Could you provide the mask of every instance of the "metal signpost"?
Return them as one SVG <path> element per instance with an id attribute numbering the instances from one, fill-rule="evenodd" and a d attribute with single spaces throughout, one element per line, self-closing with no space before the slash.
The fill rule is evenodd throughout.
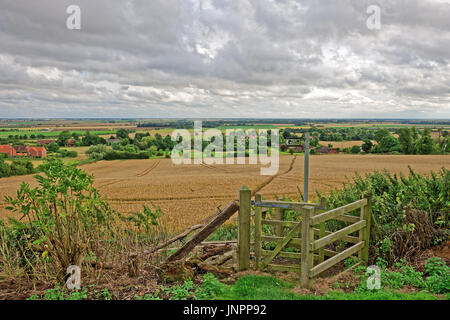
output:
<path id="1" fill-rule="evenodd" d="M 286 139 L 286 145 L 289 146 L 299 146 L 303 143 L 301 143 L 301 139 Z"/>
<path id="2" fill-rule="evenodd" d="M 308 192 L 309 172 L 309 142 L 310 136 L 309 132 L 306 132 L 305 135 L 305 149 L 304 168 L 304 201 L 307 202 L 308 202 Z"/>
<path id="3" fill-rule="evenodd" d="M 309 150 L 310 134 L 309 132 L 305 132 L 304 136 L 305 140 L 305 148 L 304 169 L 304 201 L 308 203 L 308 193 L 309 171 Z M 286 139 L 286 145 L 289 146 L 299 146 L 303 143 L 301 143 L 301 139 Z"/>

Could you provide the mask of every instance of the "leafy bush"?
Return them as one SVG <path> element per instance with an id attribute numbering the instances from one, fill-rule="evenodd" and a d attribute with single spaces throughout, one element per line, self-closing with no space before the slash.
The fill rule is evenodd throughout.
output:
<path id="1" fill-rule="evenodd" d="M 434 257 L 436 258 L 430 258 L 425 265 L 426 269 L 426 273 L 430 275 L 425 279 L 426 288 L 433 293 L 450 293 L 450 267 L 445 264 L 440 258 Z"/>
<path id="2" fill-rule="evenodd" d="M 208 237 L 208 241 L 222 241 L 235 240 L 237 239 L 238 231 L 238 227 L 235 225 L 229 224 L 225 224 L 217 229 L 215 232 Z"/>
<path id="3" fill-rule="evenodd" d="M 378 255 L 384 258 L 391 264 L 396 261 L 448 238 L 450 203 L 450 171 L 445 168 L 441 169 L 437 174 L 432 172 L 430 176 L 419 175 L 410 168 L 409 176 L 392 174 L 385 172 L 378 172 L 367 174 L 363 177 L 357 174 L 352 181 L 345 182 L 342 189 L 332 190 L 327 197 L 327 208 L 332 209 L 358 200 L 363 193 L 370 192 L 372 196 L 373 224 L 373 233 L 371 239 L 372 245 L 376 245 Z M 342 228 L 342 223 L 333 221 L 328 224 L 329 229 Z M 411 237 L 418 237 L 415 246 L 411 246 Z M 318 197 L 323 196 L 319 192 Z M 409 246 L 405 245 L 409 240 Z"/>
<path id="4" fill-rule="evenodd" d="M 202 286 L 198 287 L 195 293 L 195 298 L 199 300 L 213 299 L 214 298 L 221 294 L 225 291 L 226 286 L 219 281 L 213 274 L 208 273 L 204 275 L 203 276 Z"/>
<path id="5" fill-rule="evenodd" d="M 425 290 L 437 294 L 448 294 L 450 291 L 450 268 L 439 258 L 429 258 L 425 264 L 426 270 L 425 274 L 421 272 L 415 271 L 413 267 L 406 265 L 403 261 L 396 263 L 396 271 L 391 271 L 387 269 L 382 258 L 377 264 L 380 266 L 381 272 L 381 285 L 382 289 L 400 289 L 406 286 L 415 287 L 415 288 Z M 369 275 L 367 273 L 362 275 L 360 284 L 358 286 L 355 290 L 357 292 L 363 292 L 372 291 L 367 288 L 367 279 Z M 362 269 L 366 269 L 363 266 Z M 426 274 L 429 275 L 425 277 Z"/>
<path id="6" fill-rule="evenodd" d="M 92 186 L 94 178 L 71 164 L 65 164 L 60 160 L 50 160 L 39 167 L 44 174 L 35 176 L 39 186 L 32 189 L 28 183 L 22 183 L 15 198 L 11 197 L 4 197 L 9 205 L 6 209 L 22 214 L 30 224 L 12 219 L 19 232 L 23 233 L 30 228 L 34 228 L 37 235 L 32 245 L 40 248 L 51 256 L 58 274 L 62 278 L 68 266 L 73 265 L 81 266 L 84 258 L 88 253 L 97 257 L 101 256 L 99 244 L 100 238 L 108 231 L 109 225 L 112 220 L 112 211 L 107 203 L 101 199 L 96 189 Z"/>
<path id="7" fill-rule="evenodd" d="M 69 293 L 68 291 L 59 287 L 55 287 L 55 288 L 47 290 L 42 297 L 38 295 L 33 295 L 26 300 L 85 300 L 88 298 L 87 294 L 87 290 L 75 290 Z"/>
<path id="8" fill-rule="evenodd" d="M 16 159 L 12 160 L 11 164 L 6 163 L 3 159 L 0 159 L 0 178 L 5 177 L 31 174 L 36 172 L 36 170 L 33 164 L 30 160 L 22 159 Z"/>

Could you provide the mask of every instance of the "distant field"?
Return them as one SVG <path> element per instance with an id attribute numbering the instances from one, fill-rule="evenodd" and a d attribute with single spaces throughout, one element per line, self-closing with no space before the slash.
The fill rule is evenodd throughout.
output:
<path id="1" fill-rule="evenodd" d="M 69 129 L 64 128 L 64 129 L 57 131 L 42 131 L 34 130 L 36 131 L 30 130 L 8 131 L 0 131 L 0 137 L 7 137 L 10 135 L 27 135 L 29 136 L 33 134 L 37 136 L 38 135 L 42 135 L 46 137 L 57 137 L 60 133 L 62 131 L 67 130 Z M 109 134 L 107 135 L 115 134 L 117 130 L 103 130 L 99 131 L 91 130 L 90 131 L 92 134 L 103 135 Z M 77 133 L 83 136 L 86 132 L 86 130 L 68 130 L 73 133 Z"/>
<path id="2" fill-rule="evenodd" d="M 257 125 L 249 125 L 235 126 L 229 125 L 231 126 L 226 125 L 224 126 L 220 126 L 216 129 L 222 130 L 231 129 L 241 129 L 245 130 L 250 129 L 274 129 L 279 128 L 278 126 L 269 124 L 270 125 L 261 125 L 255 124 Z"/>
<path id="3" fill-rule="evenodd" d="M 84 170 L 95 175 L 95 185 L 110 202 L 114 208 L 122 212 L 131 212 L 140 210 L 143 204 L 155 203 L 161 207 L 165 213 L 165 220 L 172 230 L 180 230 L 199 222 L 217 212 L 217 206 L 224 207 L 230 200 L 237 199 L 239 186 L 246 185 L 252 189 L 261 188 L 261 192 L 265 198 L 274 198 L 274 195 L 297 197 L 297 186 L 303 187 L 303 156 L 282 156 L 280 160 L 280 170 L 275 178 L 260 175 L 259 165 L 186 165 L 176 166 L 168 159 L 102 161 L 81 166 Z M 339 155 L 319 155 L 311 157 L 310 180 L 310 198 L 316 191 L 327 191 L 339 185 L 356 172 L 361 174 L 385 169 L 391 172 L 399 172 L 408 173 L 408 164 L 419 173 L 428 173 L 432 170 L 437 171 L 442 167 L 450 168 L 450 156 L 435 155 Z M 12 214 L 4 209 L 6 205 L 3 201 L 4 195 L 13 195 L 22 181 L 33 182 L 32 176 L 0 178 L 0 217 Z"/>
<path id="4" fill-rule="evenodd" d="M 350 148 L 355 145 L 360 146 L 365 143 L 362 141 L 358 140 L 360 141 L 320 141 L 320 145 L 321 144 L 325 146 L 329 146 L 327 145 L 330 144 L 334 147 L 332 148 L 338 148 L 342 149 L 346 148 Z M 377 143 L 375 141 L 371 141 L 375 144 Z"/>

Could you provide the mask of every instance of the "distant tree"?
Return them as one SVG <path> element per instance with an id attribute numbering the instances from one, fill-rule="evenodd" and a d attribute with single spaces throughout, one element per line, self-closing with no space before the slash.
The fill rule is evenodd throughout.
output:
<path id="1" fill-rule="evenodd" d="M 59 146 L 66 146 L 68 144 L 68 140 L 72 137 L 72 134 L 68 131 L 62 131 L 59 135 L 57 139 L 57 142 Z"/>
<path id="2" fill-rule="evenodd" d="M 57 152 L 59 149 L 59 145 L 57 143 L 53 142 L 49 144 L 47 148 L 48 151 L 53 152 Z"/>
<path id="3" fill-rule="evenodd" d="M 119 139 L 126 139 L 124 138 L 128 139 L 129 137 L 129 131 L 125 129 L 122 128 L 118 130 L 117 129 L 116 136 Z"/>
<path id="4" fill-rule="evenodd" d="M 371 140 L 366 139 L 365 141 L 364 139 L 364 143 L 361 147 L 362 149 L 365 153 L 369 153 L 373 147 L 373 144 Z"/>
<path id="5" fill-rule="evenodd" d="M 76 141 L 78 141 L 81 135 L 78 133 L 77 132 L 73 132 L 72 135 L 73 139 Z"/>
<path id="6" fill-rule="evenodd" d="M 418 153 L 421 154 L 431 154 L 434 150 L 434 141 L 432 137 L 431 136 L 431 131 L 429 128 L 425 127 L 419 140 L 418 145 Z"/>
<path id="7" fill-rule="evenodd" d="M 11 168 L 4 160 L 0 158 L 0 178 L 5 177 L 9 177 L 11 174 Z"/>
<path id="8" fill-rule="evenodd" d="M 390 135 L 390 132 L 386 129 L 379 129 L 375 132 L 374 136 L 374 140 L 380 143 L 383 138 Z"/>
<path id="9" fill-rule="evenodd" d="M 414 141 L 412 135 L 412 131 L 408 128 L 402 128 L 398 130 L 399 137 L 398 140 L 401 146 L 401 151 L 406 154 L 412 154 L 416 153 L 416 141 Z"/>
<path id="10" fill-rule="evenodd" d="M 91 134 L 90 131 L 86 131 L 86 132 L 85 136 L 81 139 L 81 144 L 84 146 L 89 146 L 93 145 L 106 144 L 106 140 L 105 139 L 94 134 Z"/>
<path id="11" fill-rule="evenodd" d="M 352 154 L 356 154 L 360 153 L 361 147 L 357 145 L 355 145 L 351 147 L 350 151 Z"/>
<path id="12" fill-rule="evenodd" d="M 385 153 L 383 152 L 388 152 L 399 151 L 400 145 L 399 147 L 398 139 L 391 135 L 385 135 L 380 141 L 379 145 L 379 151 Z"/>
<path id="13" fill-rule="evenodd" d="M 282 134 L 282 136 L 286 139 L 290 138 L 291 135 L 289 131 L 288 130 L 284 130 Z"/>

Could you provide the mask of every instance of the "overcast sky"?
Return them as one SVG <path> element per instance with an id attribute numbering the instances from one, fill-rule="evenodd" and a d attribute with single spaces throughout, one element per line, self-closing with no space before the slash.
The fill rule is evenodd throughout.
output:
<path id="1" fill-rule="evenodd" d="M 199 118 L 220 117 L 283 118 L 450 118 L 450 0 L 406 0 L 402 1 L 322 0 L 299 1 L 283 0 L 140 0 L 125 1 L 104 0 L 0 0 L 0 118 L 19 117 L 179 117 Z M 81 30 L 68 30 L 66 8 L 73 3 L 81 7 Z M 376 4 L 381 8 L 381 29 L 372 31 L 366 26 L 368 6 Z"/>

